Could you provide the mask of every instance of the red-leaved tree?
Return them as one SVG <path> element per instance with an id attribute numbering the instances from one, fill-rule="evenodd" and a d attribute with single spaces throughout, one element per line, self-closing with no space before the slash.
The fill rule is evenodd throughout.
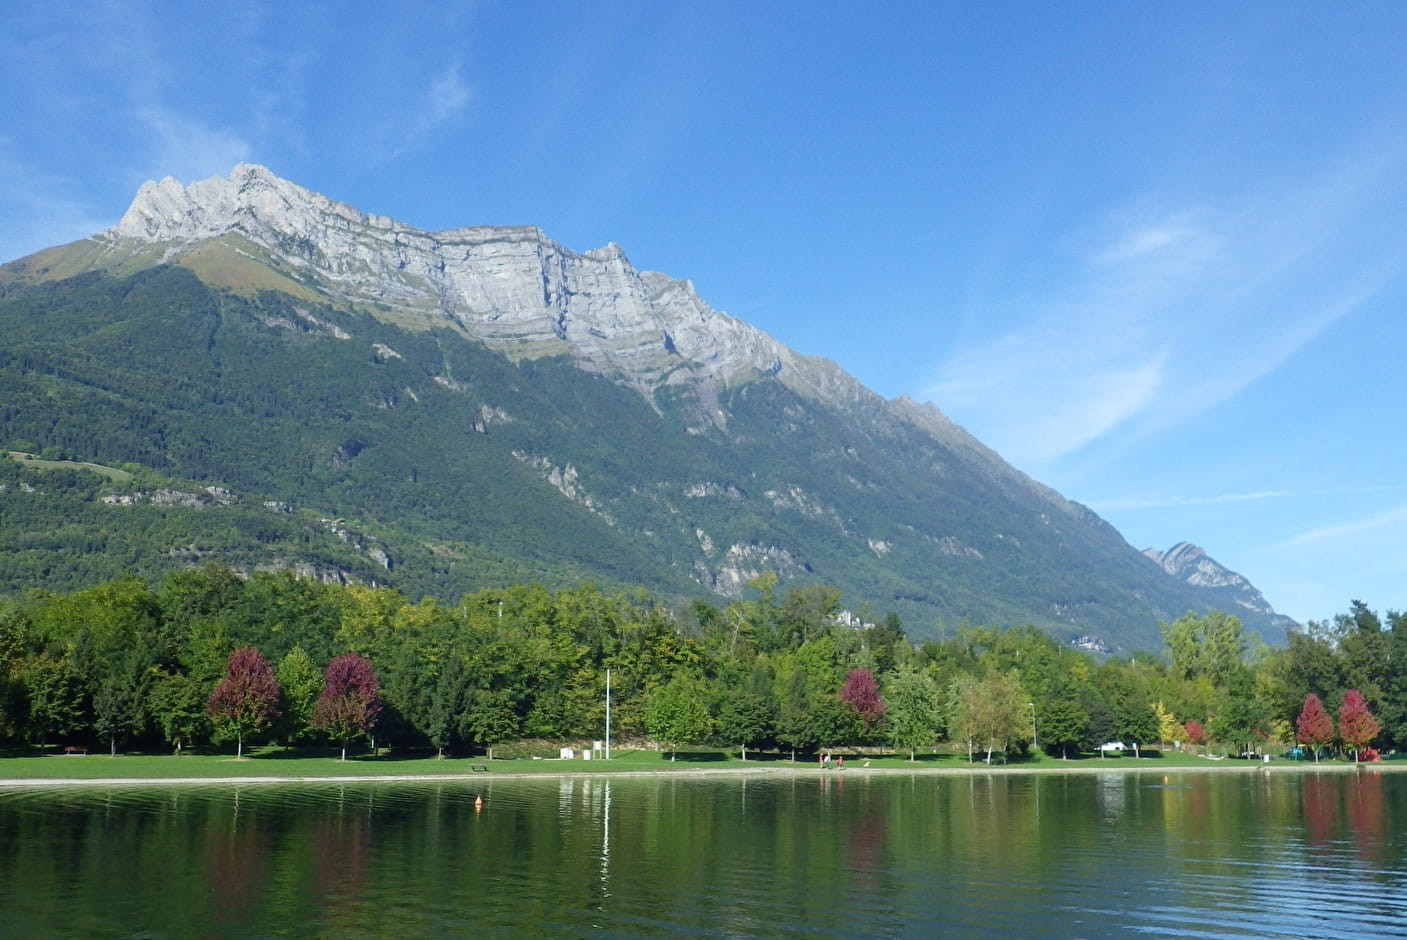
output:
<path id="1" fill-rule="evenodd" d="M 1358 690 L 1352 689 L 1346 693 L 1339 715 L 1339 735 L 1344 745 L 1353 751 L 1355 763 L 1358 759 L 1359 751 L 1375 738 L 1379 732 L 1379 725 L 1368 709 L 1366 701 Z"/>
<path id="2" fill-rule="evenodd" d="M 314 708 L 311 724 L 341 743 L 341 759 L 345 761 L 348 742 L 357 735 L 370 733 L 381 707 L 379 682 L 370 661 L 355 653 L 349 652 L 333 659 L 327 666 L 323 690 Z"/>
<path id="3" fill-rule="evenodd" d="M 841 700 L 849 704 L 860 718 L 867 732 L 872 732 L 886 713 L 887 706 L 879 691 L 877 684 L 870 669 L 866 668 L 857 668 L 849 671 L 840 694 Z"/>
<path id="4" fill-rule="evenodd" d="M 271 667 L 261 654 L 251 646 L 232 651 L 229 657 L 225 676 L 214 686 L 207 703 L 207 711 L 218 733 L 225 737 L 234 736 L 238 742 L 237 756 L 242 759 L 242 746 L 244 738 L 269 726 L 278 716 L 280 686 Z"/>
<path id="5" fill-rule="evenodd" d="M 1204 727 L 1199 721 L 1193 720 L 1189 720 L 1185 723 L 1184 728 L 1188 743 L 1194 746 L 1200 746 L 1206 744 L 1206 737 Z"/>
<path id="6" fill-rule="evenodd" d="M 1332 742 L 1334 735 L 1334 726 L 1332 720 L 1323 707 L 1321 700 L 1313 693 L 1308 693 L 1296 722 L 1296 738 L 1299 743 L 1313 746 L 1316 760 L 1319 761 L 1319 749 Z"/>

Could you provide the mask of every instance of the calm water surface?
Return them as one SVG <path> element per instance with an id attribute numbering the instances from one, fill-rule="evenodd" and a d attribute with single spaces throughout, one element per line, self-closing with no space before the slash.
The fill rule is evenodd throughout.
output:
<path id="1" fill-rule="evenodd" d="M 7 936 L 252 937 L 514 936 L 1041 936 L 1328 937 L 1407 936 L 1407 773 L 1002 776 L 869 775 L 853 770 L 824 776 L 509 779 L 405 784 L 306 784 L 0 791 L 0 934 Z"/>

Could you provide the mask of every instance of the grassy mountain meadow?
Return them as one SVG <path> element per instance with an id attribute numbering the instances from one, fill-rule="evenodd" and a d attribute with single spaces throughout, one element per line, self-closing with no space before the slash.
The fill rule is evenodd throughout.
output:
<path id="1" fill-rule="evenodd" d="M 686 386 L 663 388 L 652 398 L 561 357 L 514 361 L 447 324 L 406 326 L 369 305 L 320 303 L 285 292 L 210 286 L 184 265 L 160 265 L 120 275 L 92 271 L 58 279 L 33 278 L 19 261 L 0 278 L 0 449 L 52 459 L 0 459 L 0 592 L 74 588 L 130 572 L 146 577 L 211 560 L 242 570 L 292 568 L 323 579 L 375 583 L 448 599 L 481 588 L 533 580 L 556 587 L 588 580 L 604 587 L 639 585 L 676 599 L 731 593 L 767 570 L 789 583 L 823 582 L 841 589 L 845 605 L 876 618 L 897 611 L 911 635 L 939 637 L 960 623 L 1035 624 L 1063 639 L 1093 633 L 1120 649 L 1157 649 L 1159 622 L 1208 605 L 1135 551 L 1103 520 L 1014 472 L 988 451 L 930 432 L 909 403 L 863 400 L 848 406 L 804 396 L 764 373 L 722 389 L 713 405 L 724 420 L 700 424 L 700 401 Z"/>

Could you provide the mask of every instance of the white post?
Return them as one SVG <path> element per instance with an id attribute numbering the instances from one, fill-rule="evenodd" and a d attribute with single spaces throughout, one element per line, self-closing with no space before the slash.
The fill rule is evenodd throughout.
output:
<path id="1" fill-rule="evenodd" d="M 610 693 L 611 671 L 609 666 L 606 671 L 606 720 L 605 753 L 605 759 L 609 760 L 611 756 L 610 751 L 610 723 L 611 701 Z"/>

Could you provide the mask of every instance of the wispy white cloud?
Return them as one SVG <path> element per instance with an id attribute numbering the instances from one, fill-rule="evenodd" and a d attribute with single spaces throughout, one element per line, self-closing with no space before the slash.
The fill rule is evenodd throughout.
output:
<path id="1" fill-rule="evenodd" d="M 151 135 L 149 165 L 139 171 L 143 179 L 169 175 L 183 181 L 207 178 L 214 175 L 227 173 L 234 164 L 251 160 L 255 149 L 251 142 L 232 130 L 206 125 L 199 121 L 154 104 L 142 109 L 138 116 Z"/>
<path id="2" fill-rule="evenodd" d="M 458 121 L 468 110 L 474 98 L 471 88 L 462 78 L 459 65 L 453 64 L 435 74 L 420 93 L 418 101 L 411 108 L 384 118 L 377 135 L 382 142 L 381 150 L 386 160 L 392 160 L 422 146 L 434 133 Z"/>
<path id="3" fill-rule="evenodd" d="M 1407 541 L 1407 505 L 1399 505 L 1362 518 L 1311 529 L 1282 541 L 1273 547 L 1301 547 L 1311 545 L 1320 545 L 1351 540 L 1360 542 L 1368 535 L 1386 535 L 1401 541 Z"/>
<path id="4" fill-rule="evenodd" d="M 1227 504 L 1255 502 L 1282 498 L 1290 496 L 1290 492 L 1282 490 L 1267 490 L 1247 493 L 1227 493 L 1208 496 L 1177 496 L 1099 501 L 1092 501 L 1089 506 L 1099 512 L 1150 509 L 1174 509 Z"/>
<path id="5" fill-rule="evenodd" d="M 1271 489 L 1257 491 L 1225 493 L 1212 495 L 1138 497 L 1089 501 L 1089 506 L 1099 512 L 1166 508 L 1170 509 L 1240 503 L 1247 503 L 1290 498 L 1320 501 L 1350 496 L 1366 496 L 1407 491 L 1407 484 L 1393 483 L 1377 485 L 1318 488 L 1301 490 Z"/>
<path id="6" fill-rule="evenodd" d="M 1118 213 L 1115 219 L 1105 221 L 1100 227 L 1113 230 L 1084 234 L 1103 241 L 1085 252 L 1089 265 L 1109 271 L 1110 283 L 1104 287 L 1145 289 L 1148 281 L 1156 275 L 1164 278 L 1192 274 L 1216 259 L 1224 250 L 1214 216 L 1205 210 L 1191 208 L 1178 210 L 1149 210 L 1141 208 Z"/>
<path id="7" fill-rule="evenodd" d="M 432 128 L 456 119 L 462 115 L 472 100 L 472 92 L 461 76 L 459 67 L 454 65 L 447 68 L 434 78 L 425 94 L 425 121 L 427 128 Z"/>
<path id="8" fill-rule="evenodd" d="M 1097 327 L 1070 326 L 1083 334 L 1083 341 L 1072 342 L 1057 329 L 1039 329 L 1025 336 L 1010 336 L 950 365 L 947 374 L 928 394 L 951 414 L 962 416 L 1000 410 L 1002 422 L 978 434 L 1004 455 L 1017 456 L 1021 462 L 1047 462 L 1097 439 L 1149 407 L 1163 386 L 1164 364 L 1161 357 L 1132 362 L 1133 357 L 1147 354 L 1141 350 L 1121 348 Z M 1022 407 L 1012 407 L 1014 396 L 1031 399 Z M 1040 406 L 1040 402 L 1058 406 L 1056 410 Z"/>
<path id="9" fill-rule="evenodd" d="M 1405 161 L 1400 147 L 1366 147 L 1312 178 L 1278 181 L 1248 195 L 1205 200 L 1196 205 L 1166 206 L 1151 197 L 1139 199 L 1073 231 L 1062 245 L 1069 274 L 1048 284 L 1045 296 L 995 299 L 990 315 L 996 329 L 946 358 L 925 394 L 1023 469 L 1042 474 L 1050 464 L 1099 442 L 1130 440 L 1203 414 L 1283 364 L 1330 325 L 1348 315 L 1398 277 L 1407 249 L 1400 238 L 1381 238 L 1383 195 L 1401 191 Z"/>
<path id="10" fill-rule="evenodd" d="M 0 249 L 9 257 L 96 232 L 114 223 L 139 182 L 169 174 L 187 180 L 227 172 L 232 164 L 255 155 L 259 143 L 248 134 L 244 110 L 221 93 L 226 87 L 256 95 L 267 83 L 240 44 L 255 32 L 261 5 L 252 3 L 216 19 L 201 15 L 170 21 L 162 10 L 149 4 L 103 0 L 81 6 L 61 5 L 25 14 L 0 13 L 0 84 L 16 115 L 5 127 L 11 143 L 0 151 L 0 217 L 6 219 Z"/>

